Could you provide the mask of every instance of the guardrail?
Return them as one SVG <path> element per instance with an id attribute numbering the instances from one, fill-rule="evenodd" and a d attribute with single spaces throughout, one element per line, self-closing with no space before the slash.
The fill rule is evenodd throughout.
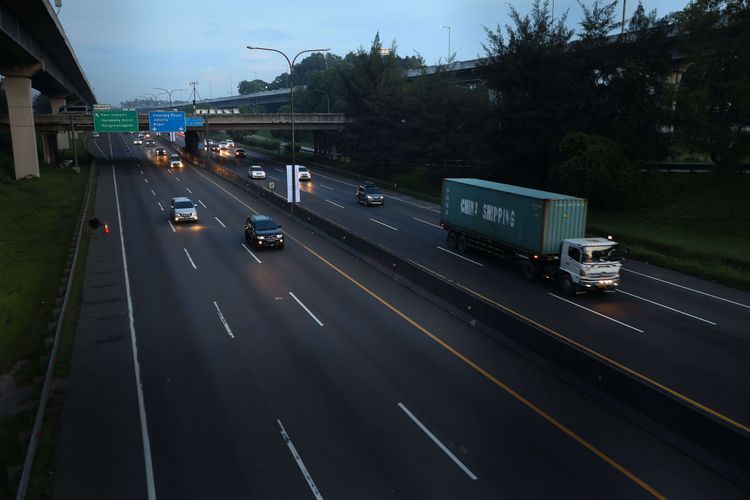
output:
<path id="1" fill-rule="evenodd" d="M 544 364 L 558 375 L 671 445 L 744 488 L 750 490 L 750 432 L 741 424 L 726 421 L 695 404 L 671 394 L 668 389 L 659 387 L 635 376 L 627 371 L 508 312 L 445 279 L 301 206 L 295 204 L 292 215 L 354 251 L 361 257 L 409 286 L 415 286 L 450 306 L 463 319 L 476 327 L 476 320 L 489 327 L 489 332 L 507 344 L 508 339 L 521 348 L 521 354 L 530 354 L 536 364 Z M 258 196 L 278 208 L 289 212 L 290 205 L 286 199 L 224 167 L 212 163 L 208 169 L 245 191 Z M 204 169 L 205 158 L 183 153 Z"/>

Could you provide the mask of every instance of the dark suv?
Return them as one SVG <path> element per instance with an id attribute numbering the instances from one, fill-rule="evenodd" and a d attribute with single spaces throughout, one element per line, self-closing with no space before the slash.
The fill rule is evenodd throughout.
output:
<path id="1" fill-rule="evenodd" d="M 377 186 L 371 182 L 366 182 L 359 186 L 355 196 L 358 202 L 365 204 L 366 206 L 375 205 L 384 205 L 384 197 Z"/>
<path id="2" fill-rule="evenodd" d="M 268 216 L 262 215 L 252 215 L 247 218 L 244 231 L 246 242 L 256 248 L 267 247 L 273 247 L 284 248 L 284 243 L 283 234 L 281 230 L 281 226 Z"/>

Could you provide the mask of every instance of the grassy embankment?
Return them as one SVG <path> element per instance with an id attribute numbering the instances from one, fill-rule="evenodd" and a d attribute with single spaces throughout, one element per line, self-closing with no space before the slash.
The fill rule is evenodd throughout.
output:
<path id="1" fill-rule="evenodd" d="M 648 262 L 750 291 L 750 255 L 747 250 L 750 242 L 750 175 L 738 174 L 722 177 L 711 174 L 649 174 L 643 184 L 642 201 L 628 209 L 615 212 L 590 211 L 588 229 L 591 234 L 611 234 L 630 249 L 632 258 Z"/>
<path id="2" fill-rule="evenodd" d="M 19 386 L 30 385 L 43 375 L 46 364 L 42 362 L 47 352 L 43 339 L 50 336 L 47 325 L 52 319 L 52 310 L 58 306 L 56 302 L 76 220 L 79 215 L 89 167 L 83 167 L 78 175 L 70 170 L 42 165 L 40 178 L 13 182 L 4 174 L 0 180 L 0 213 L 5 214 L 0 220 L 0 290 L 0 372 L 6 373 L 15 366 L 14 381 Z M 30 430 L 33 423 L 35 404 L 27 404 L 17 413 L 0 417 L 0 498 L 9 498 L 16 484 L 7 484 L 6 467 L 20 464 L 26 451 L 22 447 L 19 434 Z M 79 160 L 82 165 L 89 165 L 90 159 L 84 149 L 82 137 L 79 146 Z M 68 321 L 74 321 L 77 316 L 74 311 L 78 304 L 70 302 L 68 312 Z"/>

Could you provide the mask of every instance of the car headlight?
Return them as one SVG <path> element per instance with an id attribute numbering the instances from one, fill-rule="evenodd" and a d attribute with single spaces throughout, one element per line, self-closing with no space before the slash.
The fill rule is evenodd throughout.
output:
<path id="1" fill-rule="evenodd" d="M 264 240 L 265 238 L 265 236 L 258 236 L 257 238 L 260 240 Z"/>
<path id="2" fill-rule="evenodd" d="M 371 200 L 373 199 L 373 197 L 369 195 L 366 195 L 366 199 Z"/>

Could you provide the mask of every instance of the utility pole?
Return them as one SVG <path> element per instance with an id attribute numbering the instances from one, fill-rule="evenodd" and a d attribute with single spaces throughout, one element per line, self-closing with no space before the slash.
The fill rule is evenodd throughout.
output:
<path id="1" fill-rule="evenodd" d="M 625 26 L 626 4 L 626 0 L 623 0 L 623 8 L 622 17 L 621 36 L 625 35 L 624 34 Z"/>
<path id="2" fill-rule="evenodd" d="M 198 83 L 197 81 L 192 81 L 188 83 L 193 87 L 193 96 L 192 100 L 193 106 L 193 112 L 195 115 L 196 111 L 196 88 L 195 88 Z"/>

